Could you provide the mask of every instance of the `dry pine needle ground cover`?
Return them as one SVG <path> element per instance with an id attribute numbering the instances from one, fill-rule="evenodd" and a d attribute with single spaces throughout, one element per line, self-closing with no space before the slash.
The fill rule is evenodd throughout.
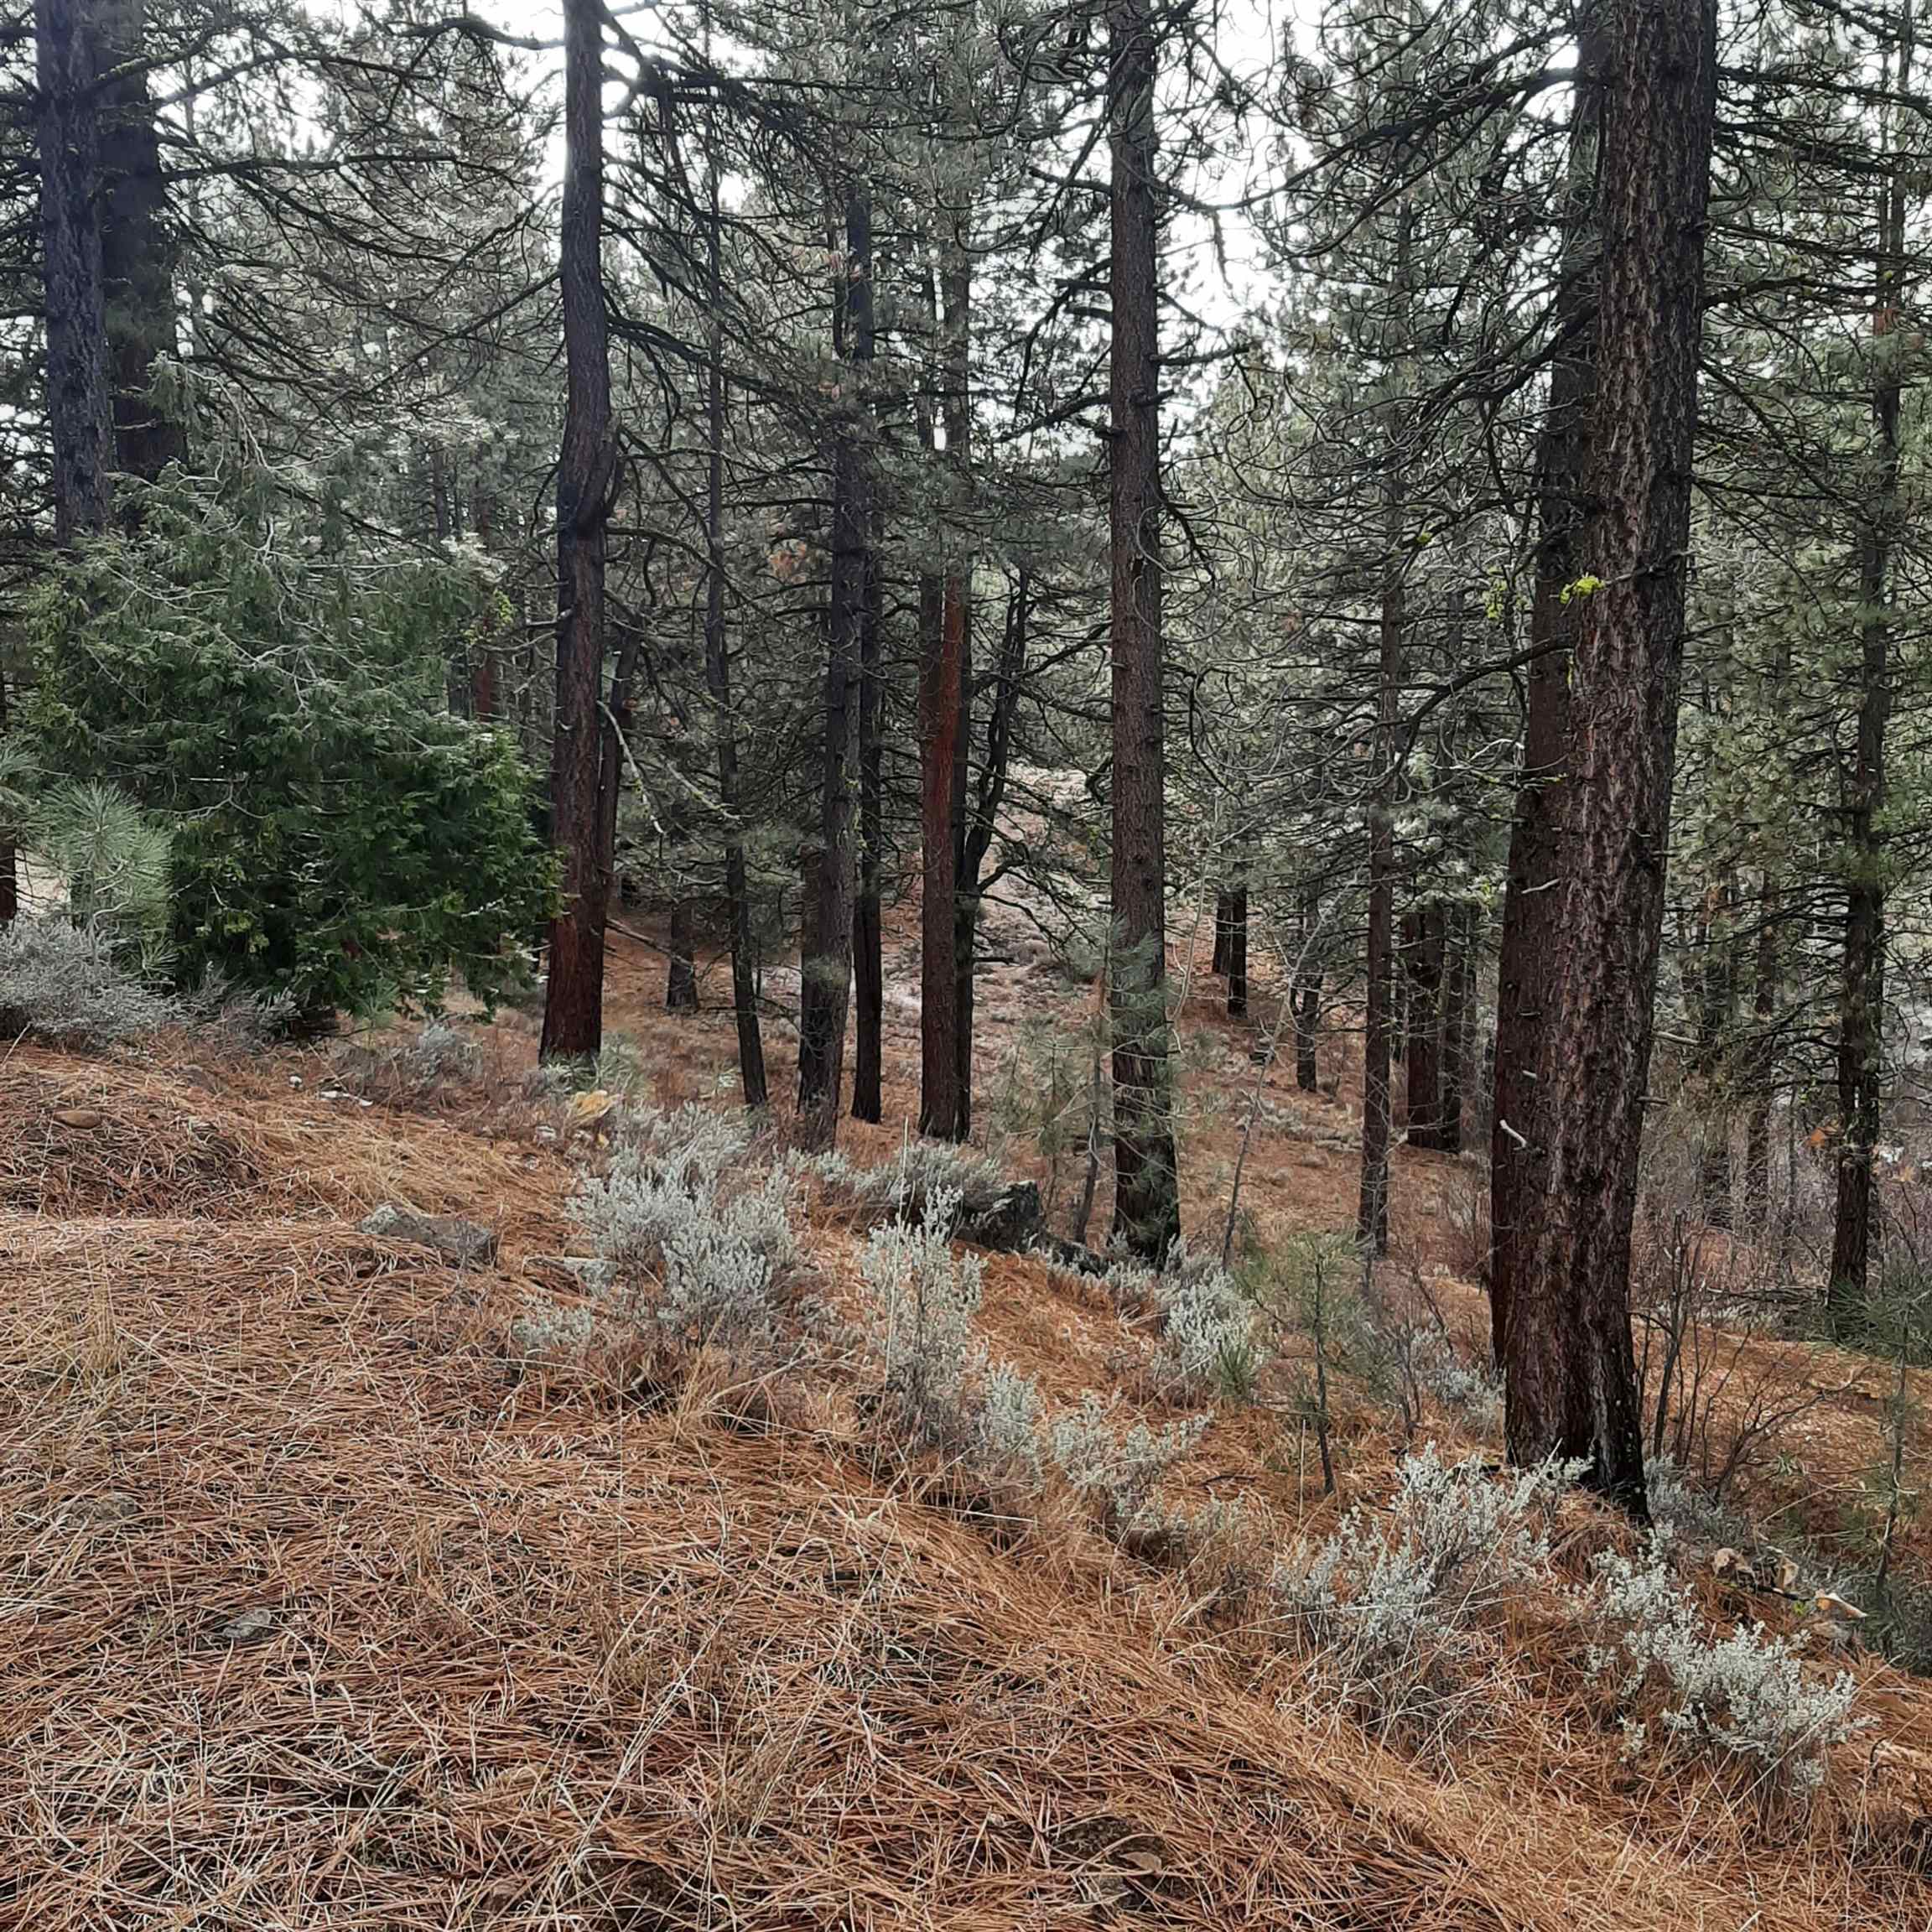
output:
<path id="1" fill-rule="evenodd" d="M 0 1925 L 67 1928 L 856 1927 L 1872 1928 L 1932 1924 L 1919 1863 L 1932 1731 L 1923 1687 L 1862 1662 L 1872 1728 L 1847 1749 L 1817 1815 L 1801 1829 L 1762 1828 L 1710 1778 L 1635 1779 L 1585 1720 L 1534 1613 L 1498 1654 L 1496 1705 L 1465 1755 L 1425 1763 L 1368 1743 L 1266 1636 L 1214 1616 L 1199 1579 L 1138 1563 L 1060 1510 L 1013 1530 L 963 1511 L 932 1473 L 881 1466 L 835 1380 L 782 1374 L 761 1403 L 706 1373 L 653 1408 L 581 1375 L 520 1364 L 506 1341 L 536 1257 L 563 1246 L 569 1150 L 465 1130 L 460 1119 L 326 1099 L 313 1056 L 236 1066 L 80 1060 L 15 1048 L 0 1083 Z M 1119 1324 L 1078 1285 L 1036 1263 L 1002 1258 L 990 1266 L 984 1326 L 1060 1400 L 1118 1368 Z M 1224 1412 L 1176 1480 L 1184 1501 L 1251 1488 L 1291 1530 L 1315 1502 L 1286 1472 L 1267 1410 Z M 498 1268 L 465 1275 L 355 1231 L 369 1205 L 388 1197 L 490 1219 L 505 1235 Z M 1367 1413 L 1348 1423 L 1351 1482 L 1373 1492 L 1388 1456 Z M 850 1232 L 824 1226 L 810 1240 L 831 1298 L 853 1265 Z"/>

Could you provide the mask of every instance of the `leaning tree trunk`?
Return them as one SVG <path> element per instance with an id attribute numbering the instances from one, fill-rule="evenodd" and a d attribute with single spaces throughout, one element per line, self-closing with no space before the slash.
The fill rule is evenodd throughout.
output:
<path id="1" fill-rule="evenodd" d="M 870 452 L 860 447 L 866 383 L 873 351 L 871 210 L 869 188 L 854 182 L 846 195 L 844 267 L 837 298 L 842 317 L 846 386 L 834 437 L 831 582 L 823 707 L 823 783 L 814 891 L 807 917 L 801 991 L 797 1112 L 804 1145 L 823 1148 L 834 1144 L 839 1117 L 850 986 L 855 858 L 855 712 L 868 575 L 870 504 Z"/>
<path id="2" fill-rule="evenodd" d="M 1158 45 L 1151 0 L 1112 0 L 1109 10 L 1109 118 L 1111 174 L 1109 473 L 1113 749 L 1111 1011 L 1114 1094 L 1115 1234 L 1136 1255 L 1161 1261 L 1181 1233 L 1166 1013 L 1161 485 L 1159 431 L 1158 199 L 1156 83 Z"/>
<path id="3" fill-rule="evenodd" d="M 606 773 L 606 732 L 602 715 L 606 532 L 621 470 L 611 426 L 608 328 L 600 247 L 603 200 L 601 14 L 594 0 L 565 0 L 565 154 L 558 266 L 567 367 L 567 406 L 557 477 L 558 610 L 552 778 L 553 835 L 562 855 L 561 906 L 550 927 L 548 977 L 541 1050 L 543 1058 L 595 1055 L 601 1048 L 604 958 L 612 858 L 604 830 L 614 808 L 615 772 Z"/>
<path id="4" fill-rule="evenodd" d="M 1490 1117 L 1491 1159 L 1489 1280 L 1493 1357 L 1504 1362 L 1509 1313 L 1524 1262 L 1545 1177 L 1536 1068 L 1547 1014 L 1545 963 L 1560 927 L 1565 849 L 1562 826 L 1571 749 L 1570 656 L 1581 605 L 1568 589 L 1577 578 L 1583 511 L 1582 475 L 1596 388 L 1594 355 L 1597 260 L 1596 180 L 1603 107 L 1605 39 L 1600 6 L 1591 5 L 1579 17 L 1577 71 L 1568 159 L 1562 262 L 1555 317 L 1557 343 L 1535 458 L 1539 527 L 1528 641 L 1535 655 L 1529 667 L 1521 772 L 1509 844 L 1499 958 Z"/>
<path id="5" fill-rule="evenodd" d="M 96 48 L 85 0 L 34 0 L 41 256 L 45 295 L 45 387 L 56 543 L 63 544 L 106 526 L 112 457 L 112 420 L 105 354 L 106 325 L 101 226 L 101 135 Z"/>
<path id="6" fill-rule="evenodd" d="M 1826 1290 L 1826 1312 L 1834 1333 L 1849 1334 L 1862 1320 L 1868 1293 L 1875 1207 L 1874 1152 L 1882 1126 L 1883 1035 L 1886 938 L 1885 837 L 1881 817 L 1886 793 L 1886 736 L 1892 703 L 1891 624 L 1892 557 L 1899 523 L 1901 387 L 1897 341 L 1887 341 L 1875 352 L 1872 412 L 1876 475 L 1860 538 L 1860 697 L 1853 766 L 1846 795 L 1847 882 L 1836 1071 L 1841 1122 L 1833 1247 Z M 1893 153 L 1882 202 L 1872 334 L 1883 341 L 1896 331 L 1905 241 L 1906 178 L 1903 163 Z M 1914 23 L 1910 0 L 1900 13 L 1896 92 L 1909 96 Z"/>
<path id="7" fill-rule="evenodd" d="M 1584 1460 L 1587 1483 L 1644 1518 L 1648 1509 L 1628 1296 L 1631 1237 L 1653 1025 L 1684 632 L 1706 226 L 1716 93 L 1715 0 L 1615 0 L 1609 8 L 1608 83 L 1598 195 L 1602 244 L 1596 344 L 1598 390 L 1585 479 L 1592 507 L 1584 546 L 1589 578 L 1573 659 L 1573 795 L 1566 827 L 1575 843 L 1560 929 L 1547 963 L 1553 989 L 1537 1071 L 1547 1178 L 1531 1249 L 1511 1303 L 1505 1354 L 1507 1446 L 1519 1466 L 1554 1455 Z"/>
<path id="8" fill-rule="evenodd" d="M 152 482 L 169 463 L 186 457 L 185 434 L 178 408 L 155 392 L 156 362 L 177 352 L 174 239 L 168 217 L 166 179 L 143 56 L 145 39 L 145 0 L 100 0 L 102 65 L 115 75 L 102 89 L 100 154 L 105 192 L 101 218 L 103 290 L 116 469 Z"/>

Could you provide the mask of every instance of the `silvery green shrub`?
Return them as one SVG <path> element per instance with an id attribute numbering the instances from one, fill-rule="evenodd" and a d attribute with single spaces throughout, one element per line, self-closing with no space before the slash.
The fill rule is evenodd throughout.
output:
<path id="1" fill-rule="evenodd" d="M 1384 1729 L 1427 1727 L 1456 1693 L 1475 1630 L 1513 1588 L 1548 1572 L 1552 1505 L 1577 1473 L 1574 1467 L 1552 1462 L 1496 1478 L 1477 1456 L 1446 1465 L 1432 1443 L 1402 1461 L 1386 1525 L 1358 1506 L 1321 1545 L 1300 1545 L 1276 1569 L 1273 1587 L 1278 1602 L 1344 1703 Z"/>
<path id="2" fill-rule="evenodd" d="M 1655 1699 L 1663 1749 L 1689 1748 L 1748 1765 L 1766 1789 L 1804 1802 L 1823 1782 L 1830 1750 L 1852 1736 L 1857 1682 L 1847 1671 L 1824 1679 L 1808 1673 L 1796 1644 L 1756 1623 L 1738 1623 L 1727 1637 L 1707 1635 L 1694 1604 L 1668 1566 L 1667 1539 L 1659 1539 L 1640 1561 L 1613 1552 L 1598 1559 L 1595 1609 L 1605 1637 L 1589 1656 L 1594 1675 L 1614 1677 L 1618 1701 L 1631 1710 Z M 1650 1742 L 1648 1723 L 1626 1719 L 1627 1749 L 1636 1755 Z"/>

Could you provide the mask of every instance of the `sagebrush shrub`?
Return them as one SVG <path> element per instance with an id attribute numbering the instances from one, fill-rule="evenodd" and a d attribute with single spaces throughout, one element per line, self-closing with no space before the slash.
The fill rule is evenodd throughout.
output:
<path id="1" fill-rule="evenodd" d="M 1151 1431 L 1138 1417 L 1123 1431 L 1118 1425 L 1119 1398 L 1106 1401 L 1088 1389 L 1076 1410 L 1055 1419 L 1048 1437 L 1052 1462 L 1070 1486 L 1087 1502 L 1109 1534 L 1124 1535 L 1146 1526 L 1151 1516 L 1160 1483 L 1171 1468 L 1197 1446 L 1208 1423 L 1205 1416 L 1189 1417 Z"/>
<path id="2" fill-rule="evenodd" d="M 1504 1390 L 1501 1379 L 1487 1363 L 1472 1363 L 1462 1357 L 1445 1337 L 1436 1335 L 1426 1337 L 1416 1346 L 1411 1359 L 1419 1383 L 1445 1406 L 1461 1414 L 1478 1429 L 1488 1430 L 1500 1426 L 1504 1413 Z"/>
<path id="3" fill-rule="evenodd" d="M 884 1367 L 884 1399 L 899 1430 L 917 1446 L 935 1447 L 958 1445 L 968 1426 L 967 1383 L 980 1362 L 972 1322 L 982 1295 L 983 1270 L 977 1256 L 954 1253 L 950 1232 L 959 1207 L 958 1196 L 943 1192 L 928 1201 L 917 1223 L 901 1218 L 872 1231 L 861 1259 L 861 1276 L 869 1296 L 867 1326 L 871 1348 Z"/>
<path id="4" fill-rule="evenodd" d="M 21 916 L 0 929 L 0 1036 L 29 1034 L 56 1044 L 94 1050 L 143 1037 L 181 1017 L 176 1007 L 121 963 L 106 936 L 58 917 L 39 919 Z"/>
<path id="5" fill-rule="evenodd" d="M 1444 1717 L 1472 1649 L 1472 1634 L 1514 1587 L 1548 1573 L 1550 1524 L 1554 1501 L 1577 1473 L 1573 1467 L 1555 1463 L 1493 1478 L 1477 1456 L 1446 1466 L 1432 1443 L 1402 1461 L 1386 1528 L 1358 1507 L 1324 1544 L 1300 1547 L 1275 1570 L 1275 1597 L 1346 1705 L 1384 1729 L 1426 1730 Z"/>
<path id="6" fill-rule="evenodd" d="M 794 1151 L 787 1158 L 792 1171 L 815 1180 L 830 1197 L 849 1204 L 866 1223 L 891 1219 L 915 1228 L 944 1214 L 947 1230 L 989 1211 L 1007 1189 L 1000 1169 L 989 1160 L 956 1145 L 920 1140 L 908 1142 L 898 1156 L 874 1168 L 860 1168 L 839 1150 L 808 1155 Z"/>
<path id="7" fill-rule="evenodd" d="M 337 1053 L 335 1062 L 338 1077 L 356 1091 L 382 1098 L 425 1100 L 451 1086 L 473 1083 L 482 1077 L 486 1063 L 482 1050 L 471 1036 L 445 1019 L 436 1016 L 413 1029 L 394 1028 L 368 1040 L 352 1042 Z"/>
<path id="8" fill-rule="evenodd" d="M 738 1124 L 703 1109 L 686 1108 L 670 1114 L 639 1114 L 626 1123 L 631 1139 L 615 1154 L 606 1173 L 584 1180 L 569 1206 L 572 1217 L 590 1236 L 603 1268 L 605 1295 L 632 1317 L 653 1322 L 678 1339 L 744 1348 L 767 1340 L 776 1325 L 785 1274 L 797 1259 L 789 1180 L 774 1169 L 756 1182 L 729 1172 L 749 1143 Z"/>
<path id="9" fill-rule="evenodd" d="M 978 1407 L 972 1423 L 974 1455 L 981 1466 L 991 1471 L 1037 1483 L 1043 1469 L 1041 1439 L 1042 1403 L 1037 1384 L 1009 1363 L 1002 1362 L 987 1368 L 980 1379 Z"/>
<path id="10" fill-rule="evenodd" d="M 1706 1635 L 1696 1608 L 1669 1566 L 1664 1539 L 1640 1562 L 1612 1552 L 1599 1558 L 1595 1611 L 1606 1638 L 1590 1654 L 1593 1674 L 1616 1676 L 1615 1692 L 1626 1713 L 1627 1749 L 1634 1756 L 1649 1746 L 1648 1709 L 1662 1728 L 1664 1748 L 1686 1748 L 1748 1765 L 1767 1792 L 1803 1803 L 1823 1783 L 1830 1750 L 1852 1736 L 1857 1682 L 1847 1671 L 1825 1680 L 1808 1674 L 1795 1644 L 1756 1624 L 1738 1624 L 1726 1638 Z"/>
<path id="11" fill-rule="evenodd" d="M 1232 1275 L 1216 1265 L 1191 1267 L 1159 1277 L 1153 1291 L 1164 1317 L 1161 1363 L 1166 1375 L 1183 1394 L 1193 1399 L 1217 1395 L 1235 1402 L 1252 1400 L 1265 1355 L 1259 1337 L 1256 1311 Z"/>

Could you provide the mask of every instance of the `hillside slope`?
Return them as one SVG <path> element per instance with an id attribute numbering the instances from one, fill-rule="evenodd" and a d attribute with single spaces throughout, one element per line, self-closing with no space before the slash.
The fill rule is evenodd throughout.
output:
<path id="1" fill-rule="evenodd" d="M 1026 1927 L 1088 1924 L 1342 1928 L 1872 1928 L 1932 1924 L 1919 1863 L 1932 1778 L 1932 1702 L 1921 1685 L 1861 1661 L 1870 1729 L 1845 1750 L 1812 1819 L 1762 1821 L 1716 1778 L 1623 1768 L 1615 1739 L 1589 1730 L 1556 1613 L 1528 1605 L 1495 1661 L 1494 1693 L 1446 1758 L 1384 1749 L 1331 1708 L 1303 1663 L 1197 1569 L 1141 1561 L 1053 1504 L 1017 1518 L 932 1469 L 880 1459 L 829 1357 L 748 1389 L 712 1357 L 652 1394 L 520 1358 L 509 1333 L 532 1291 L 558 1292 L 574 1154 L 472 1103 L 457 1118 L 358 1103 L 314 1054 L 246 1062 L 80 1060 L 16 1046 L 0 1079 L 0 1923 L 36 1927 Z M 1134 1340 L 1102 1296 L 1035 1260 L 992 1263 L 984 1322 L 1057 1399 L 1101 1379 Z M 1281 1456 L 1282 1420 L 1265 1408 L 1222 1411 L 1173 1483 L 1184 1500 L 1251 1488 L 1285 1537 L 1333 1514 Z M 503 1237 L 496 1265 L 464 1273 L 355 1224 L 391 1199 L 486 1220 Z M 1345 1420 L 1350 1486 L 1373 1498 L 1396 1444 L 1368 1410 Z M 827 1296 L 851 1277 L 854 1233 L 826 1217 L 807 1236 Z M 1581 1503 L 1565 1506 L 1571 1566 L 1617 1534 Z"/>

